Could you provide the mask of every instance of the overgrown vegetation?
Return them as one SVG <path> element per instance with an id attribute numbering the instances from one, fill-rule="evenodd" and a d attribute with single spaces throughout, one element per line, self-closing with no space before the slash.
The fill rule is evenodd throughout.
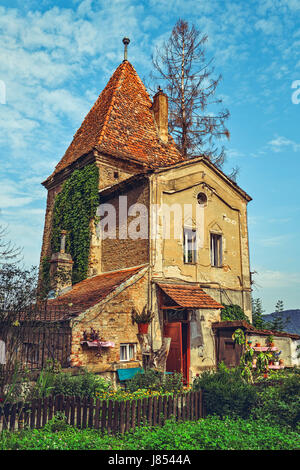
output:
<path id="1" fill-rule="evenodd" d="M 293 431 L 284 429 L 279 426 L 259 420 L 244 420 L 240 418 L 235 419 L 227 417 L 223 419 L 213 416 L 194 422 L 176 422 L 172 420 L 167 421 L 164 426 L 155 428 L 143 427 L 139 428 L 133 433 L 127 433 L 122 436 L 101 435 L 98 430 L 78 430 L 66 424 L 62 415 L 58 415 L 41 430 L 33 430 L 14 433 L 4 432 L 0 440 L 0 450 L 165 450 L 296 450 L 300 449 L 300 435 Z"/>
<path id="2" fill-rule="evenodd" d="M 70 254 L 74 262 L 72 278 L 74 283 L 78 282 L 86 278 L 88 267 L 88 261 L 91 235 L 90 230 L 90 221 L 95 218 L 97 208 L 99 204 L 98 195 L 99 170 L 95 164 L 90 164 L 79 170 L 75 170 L 70 177 L 64 184 L 60 193 L 56 196 L 53 214 L 51 246 L 52 253 L 58 252 L 60 248 L 61 236 L 61 231 L 66 229 L 66 252 Z M 47 278 L 46 271 L 44 274 Z"/>

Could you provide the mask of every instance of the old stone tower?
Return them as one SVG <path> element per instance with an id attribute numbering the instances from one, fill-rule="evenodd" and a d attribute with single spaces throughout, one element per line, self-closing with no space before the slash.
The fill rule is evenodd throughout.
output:
<path id="1" fill-rule="evenodd" d="M 72 329 L 72 347 L 70 353 L 70 365 L 75 366 L 84 365 L 95 371 L 110 374 L 125 368 L 139 368 L 150 358 L 154 364 L 160 354 L 168 371 L 180 370 L 188 382 L 198 371 L 216 366 L 215 340 L 211 324 L 220 320 L 220 313 L 224 304 L 238 304 L 251 319 L 249 254 L 248 250 L 247 205 L 251 198 L 203 155 L 184 160 L 168 132 L 168 98 L 160 89 L 152 100 L 131 63 L 125 59 L 118 67 L 79 128 L 66 152 L 50 176 L 43 183 L 48 192 L 41 258 L 41 273 L 44 259 L 51 260 L 52 271 L 61 266 L 69 273 L 78 260 L 69 258 L 63 238 L 61 248 L 54 253 L 51 244 L 54 220 L 54 206 L 57 195 L 63 192 L 75 170 L 80 172 L 90 164 L 98 168 L 98 181 L 99 209 L 105 204 L 112 209 L 116 217 L 115 237 L 104 237 L 97 231 L 95 217 L 90 222 L 90 243 L 87 249 L 88 267 L 86 278 L 77 283 L 58 286 L 61 290 L 52 303 L 70 305 L 70 325 Z M 140 311 L 146 306 L 154 315 L 147 338 L 141 338 L 131 316 L 132 309 Z M 92 327 L 99 332 L 102 339 L 102 353 L 95 356 L 93 348 L 83 344 L 83 332 Z M 147 226 L 146 236 L 128 236 L 131 222 L 136 218 L 139 209 L 140 222 Z M 121 219 L 122 204 L 126 200 L 126 220 Z M 165 233 L 167 218 L 170 235 Z M 165 338 L 172 338 L 167 347 Z M 200 226 L 196 221 L 200 213 Z"/>

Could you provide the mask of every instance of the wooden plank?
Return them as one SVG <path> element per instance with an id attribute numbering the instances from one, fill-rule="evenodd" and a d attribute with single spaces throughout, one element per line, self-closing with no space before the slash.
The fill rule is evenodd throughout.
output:
<path id="1" fill-rule="evenodd" d="M 151 426 L 152 426 L 153 407 L 153 398 L 151 397 L 149 397 L 148 402 L 148 425 Z"/>
<path id="2" fill-rule="evenodd" d="M 190 420 L 190 410 L 191 412 L 190 405 L 190 395 L 188 392 L 185 396 L 186 402 L 186 415 L 185 419 L 188 420 Z"/>
<path id="3" fill-rule="evenodd" d="M 102 404 L 101 400 L 97 398 L 96 401 L 95 406 L 94 423 L 94 427 L 95 429 L 99 429 L 100 427 L 100 416 L 101 404 Z"/>
<path id="4" fill-rule="evenodd" d="M 70 425 L 73 426 L 75 425 L 75 405 L 76 407 L 75 397 L 73 396 L 71 397 L 70 398 Z"/>
<path id="5" fill-rule="evenodd" d="M 163 396 L 163 421 L 164 425 L 167 419 L 168 413 L 168 398 L 167 396 Z"/>
<path id="6" fill-rule="evenodd" d="M 15 403 L 11 405 L 10 414 L 9 427 L 10 431 L 14 431 L 15 427 L 16 415 L 17 404 Z"/>
<path id="7" fill-rule="evenodd" d="M 130 404 L 130 400 L 126 400 L 125 402 L 124 419 L 125 423 L 125 427 L 124 432 L 128 432 L 131 428 L 131 413 Z"/>
<path id="8" fill-rule="evenodd" d="M 131 407 L 131 429 L 134 431 L 136 427 L 136 420 L 137 408 L 137 404 L 136 400 L 132 400 Z"/>
<path id="9" fill-rule="evenodd" d="M 143 426 L 147 425 L 148 417 L 148 400 L 147 398 L 143 398 L 142 401 L 142 424 Z"/>
<path id="10" fill-rule="evenodd" d="M 32 399 L 30 410 L 30 428 L 33 429 L 34 429 L 35 425 L 36 409 L 36 399 L 34 399 L 33 401 Z"/>
<path id="11" fill-rule="evenodd" d="M 46 424 L 48 419 L 48 409 L 49 399 L 50 398 L 46 397 L 43 399 L 42 408 L 42 426 L 43 428 Z"/>
<path id="12" fill-rule="evenodd" d="M 113 408 L 114 412 L 113 417 L 113 430 L 114 434 L 117 434 L 119 431 L 119 402 L 115 400 L 114 402 L 114 406 Z"/>
<path id="13" fill-rule="evenodd" d="M 71 401 L 71 397 L 67 396 L 64 400 L 64 411 L 66 418 L 66 422 L 69 423 L 70 417 L 70 411 Z"/>
<path id="14" fill-rule="evenodd" d="M 101 413 L 101 431 L 104 432 L 107 428 L 107 421 L 108 405 L 106 400 L 104 400 L 103 402 L 102 400 Z"/>
<path id="15" fill-rule="evenodd" d="M 158 423 L 157 423 L 160 427 L 162 424 L 162 419 L 163 405 L 163 401 L 161 396 L 159 396 L 158 399 Z"/>
<path id="16" fill-rule="evenodd" d="M 81 428 L 81 414 L 82 408 L 81 399 L 80 397 L 76 397 L 76 427 Z"/>
<path id="17" fill-rule="evenodd" d="M 199 404 L 198 393 L 197 391 L 192 393 L 194 393 L 194 412 L 195 418 L 193 419 L 198 420 L 199 418 Z"/>
<path id="18" fill-rule="evenodd" d="M 173 397 L 170 395 L 168 398 L 168 405 L 167 418 L 170 419 L 173 413 Z"/>
<path id="19" fill-rule="evenodd" d="M 119 424 L 119 432 L 122 434 L 124 434 L 125 430 L 125 402 L 123 401 L 120 403 L 119 410 L 120 419 Z"/>
<path id="20" fill-rule="evenodd" d="M 113 426 L 113 400 L 109 400 L 108 403 L 108 407 L 107 424 L 107 430 L 109 434 L 112 432 Z"/>
<path id="21" fill-rule="evenodd" d="M 81 426 L 84 430 L 87 426 L 87 417 L 88 401 L 86 397 L 85 396 L 82 400 L 82 426 Z"/>
<path id="22" fill-rule="evenodd" d="M 42 404 L 42 399 L 40 399 L 37 401 L 36 414 L 36 426 L 34 426 L 38 429 L 41 428 L 41 422 Z"/>
<path id="23" fill-rule="evenodd" d="M 93 428 L 94 426 L 94 400 L 91 396 L 88 401 L 88 426 L 89 428 Z"/>
<path id="24" fill-rule="evenodd" d="M 203 393 L 201 389 L 198 393 L 199 395 L 199 410 L 200 408 L 199 418 L 201 418 L 205 417 L 205 410 L 204 406 Z"/>
<path id="25" fill-rule="evenodd" d="M 180 395 L 181 405 L 181 420 L 184 421 L 185 421 L 185 407 L 186 409 L 185 402 L 185 398 L 183 394 Z"/>
<path id="26" fill-rule="evenodd" d="M 158 400 L 157 396 L 154 396 L 153 399 L 153 417 L 152 421 L 154 427 L 155 426 L 158 424 Z"/>
<path id="27" fill-rule="evenodd" d="M 136 425 L 139 426 L 140 426 L 141 422 L 141 399 L 138 399 L 137 402 L 137 420 Z"/>

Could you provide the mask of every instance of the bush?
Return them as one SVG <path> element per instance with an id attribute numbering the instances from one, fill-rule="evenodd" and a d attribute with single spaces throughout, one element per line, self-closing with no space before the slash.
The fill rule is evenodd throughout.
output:
<path id="1" fill-rule="evenodd" d="M 221 320 L 224 321 L 244 320 L 248 322 L 249 322 L 249 319 L 239 305 L 224 305 L 224 308 L 222 309 L 221 316 Z"/>
<path id="2" fill-rule="evenodd" d="M 256 403 L 258 398 L 257 392 L 253 385 L 246 383 L 241 377 L 239 368 L 233 369 L 227 369 L 222 363 L 216 372 L 206 371 L 193 381 L 193 390 L 202 390 L 204 400 L 205 408 L 207 415 L 216 415 L 221 417 L 228 416 L 233 417 L 238 416 L 244 418 L 250 417 L 251 410 Z"/>
<path id="3" fill-rule="evenodd" d="M 65 396 L 77 396 L 89 398 L 94 398 L 98 395 L 102 393 L 110 390 L 112 386 L 110 382 L 106 379 L 90 372 L 85 371 L 78 375 L 72 375 L 69 373 L 60 373 L 56 375 L 54 381 L 53 385 L 52 394 L 55 395 L 61 394 Z"/>
<path id="4" fill-rule="evenodd" d="M 294 429 L 298 429 L 300 425 L 300 379 L 299 375 L 295 375 L 291 376 L 288 376 L 282 379 L 281 383 L 267 387 L 258 394 L 259 399 L 257 405 L 252 412 L 252 416 L 258 419 L 263 419 L 269 422 Z"/>
<path id="5" fill-rule="evenodd" d="M 146 389 L 164 392 L 179 392 L 183 390 L 182 375 L 177 373 L 171 374 L 165 374 L 162 372 L 153 369 L 149 369 L 142 373 L 138 373 L 131 379 L 127 381 L 126 388 L 129 392 L 134 392 L 140 389 Z"/>

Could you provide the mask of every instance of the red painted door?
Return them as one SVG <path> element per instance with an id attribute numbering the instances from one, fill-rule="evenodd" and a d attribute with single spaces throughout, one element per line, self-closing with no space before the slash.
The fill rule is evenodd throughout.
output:
<path id="1" fill-rule="evenodd" d="M 167 372 L 174 372 L 183 373 L 183 368 L 182 345 L 182 325 L 179 321 L 178 323 L 171 323 L 165 324 L 164 331 L 164 336 L 171 338 L 170 350 L 167 358 L 166 367 Z"/>

